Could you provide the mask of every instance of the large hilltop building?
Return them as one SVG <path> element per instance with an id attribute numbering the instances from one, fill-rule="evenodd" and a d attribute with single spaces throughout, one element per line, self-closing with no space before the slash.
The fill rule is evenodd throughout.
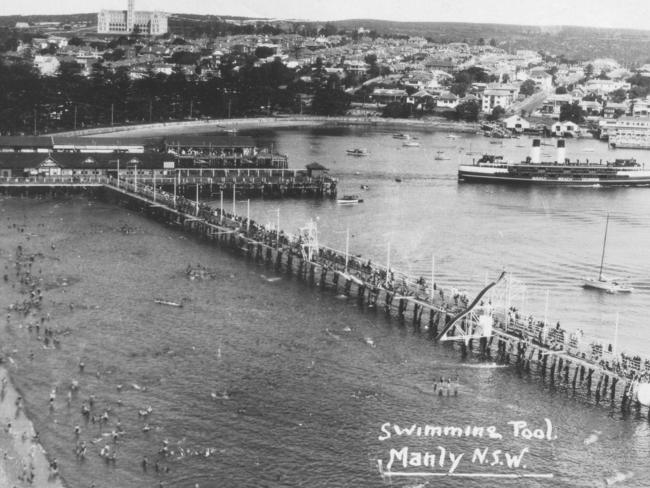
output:
<path id="1" fill-rule="evenodd" d="M 134 0 L 128 0 L 127 10 L 123 11 L 117 10 L 101 10 L 98 14 L 98 23 L 97 32 L 100 34 L 130 34 L 134 33 L 148 35 L 161 35 L 167 33 L 168 29 L 168 14 L 161 11 L 134 11 Z"/>

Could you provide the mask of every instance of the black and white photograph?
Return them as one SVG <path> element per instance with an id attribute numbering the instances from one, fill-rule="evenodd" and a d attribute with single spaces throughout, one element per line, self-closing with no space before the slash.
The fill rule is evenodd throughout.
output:
<path id="1" fill-rule="evenodd" d="M 388 1 L 206 0 L 27 0 L 0 4 L 0 488 L 494 488 L 644 488 L 650 486 L 650 139 L 650 3 L 640 1 L 414 0 L 402 4 Z"/>

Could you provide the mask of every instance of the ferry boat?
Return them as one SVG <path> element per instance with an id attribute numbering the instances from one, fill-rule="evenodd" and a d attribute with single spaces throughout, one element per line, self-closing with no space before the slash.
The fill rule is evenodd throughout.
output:
<path id="1" fill-rule="evenodd" d="M 471 164 L 461 165 L 458 171 L 458 179 L 462 182 L 484 182 L 526 185 L 581 186 L 650 186 L 650 169 L 646 169 L 634 159 L 617 159 L 613 162 L 599 163 L 589 162 L 588 160 L 571 162 L 565 158 L 565 141 L 561 139 L 557 141 L 557 157 L 555 161 L 549 162 L 540 162 L 540 139 L 534 139 L 531 155 L 522 163 L 512 163 L 504 160 L 502 156 L 485 155 Z"/>

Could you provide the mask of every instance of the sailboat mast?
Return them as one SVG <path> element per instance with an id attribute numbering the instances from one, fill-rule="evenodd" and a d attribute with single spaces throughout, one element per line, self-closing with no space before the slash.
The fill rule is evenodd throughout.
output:
<path id="1" fill-rule="evenodd" d="M 602 281 L 602 275 L 604 260 L 606 243 L 607 235 L 608 228 L 609 214 L 607 214 L 606 225 L 604 237 L 602 253 L 601 257 L 601 261 L 599 275 L 599 281 Z"/>

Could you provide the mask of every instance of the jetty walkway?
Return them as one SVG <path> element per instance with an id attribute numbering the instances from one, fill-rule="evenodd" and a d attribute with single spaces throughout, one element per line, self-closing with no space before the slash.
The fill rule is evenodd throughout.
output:
<path id="1" fill-rule="evenodd" d="M 634 406 L 638 411 L 650 392 L 650 360 L 625 354 L 599 341 L 590 341 L 579 331 L 569 331 L 520 312 L 512 303 L 514 283 L 510 274 L 504 271 L 495 281 L 487 284 L 471 302 L 467 294 L 452 287 L 445 287 L 422 276 L 415 277 L 367 259 L 318 244 L 315 225 L 311 222 L 295 234 L 261 225 L 253 220 L 212 207 L 200 201 L 197 190 L 195 199 L 162 190 L 156 185 L 103 177 L 79 181 L 7 181 L 0 181 L 0 188 L 14 187 L 27 191 L 31 188 L 98 188 L 105 199 L 137 210 L 149 217 L 180 228 L 256 262 L 297 277 L 311 285 L 334 291 L 372 309 L 382 309 L 403 323 L 411 323 L 415 329 L 425 331 L 433 338 L 440 341 L 451 341 L 464 357 L 471 353 L 482 359 L 514 365 L 524 372 L 535 371 L 552 384 L 600 403 L 619 404 L 625 412 Z"/>

